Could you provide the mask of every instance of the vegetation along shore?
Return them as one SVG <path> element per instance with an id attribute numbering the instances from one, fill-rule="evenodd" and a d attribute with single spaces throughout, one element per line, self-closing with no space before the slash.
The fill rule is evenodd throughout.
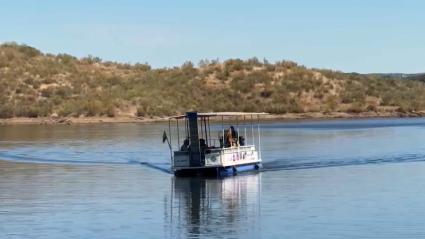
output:
<path id="1" fill-rule="evenodd" d="M 66 54 L 45 54 L 32 47 L 13 43 L 0 44 L 0 123 L 84 123 L 107 122 L 146 122 L 162 120 L 167 116 L 183 113 L 190 110 L 205 111 L 232 111 L 267 112 L 272 114 L 271 118 L 289 119 L 308 118 L 394 117 L 405 116 L 423 116 L 425 111 L 425 84 L 423 75 L 346 73 L 322 69 L 310 69 L 290 61 L 281 61 L 273 63 L 255 58 L 245 60 L 231 59 L 223 61 L 215 60 L 204 60 L 195 65 L 189 61 L 178 67 L 153 69 L 147 64 L 129 64 L 105 61 L 91 56 L 79 59 Z"/>

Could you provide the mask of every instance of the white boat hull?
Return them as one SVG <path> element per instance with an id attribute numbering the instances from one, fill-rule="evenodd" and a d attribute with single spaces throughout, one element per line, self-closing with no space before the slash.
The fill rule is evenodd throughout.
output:
<path id="1" fill-rule="evenodd" d="M 255 146 L 251 145 L 249 146 L 245 146 L 226 148 L 222 148 L 208 149 L 204 151 L 206 152 L 203 156 L 204 161 L 202 166 L 191 166 L 190 163 L 189 152 L 175 151 L 174 153 L 172 169 L 176 175 L 180 172 L 185 171 L 198 171 L 200 172 L 204 169 L 208 169 L 209 172 L 213 172 L 215 168 L 217 172 L 222 171 L 222 169 L 230 169 L 237 173 L 238 167 L 243 166 L 247 166 L 251 165 L 256 166 L 253 170 L 261 167 L 261 159 L 258 153 L 255 149 Z"/>

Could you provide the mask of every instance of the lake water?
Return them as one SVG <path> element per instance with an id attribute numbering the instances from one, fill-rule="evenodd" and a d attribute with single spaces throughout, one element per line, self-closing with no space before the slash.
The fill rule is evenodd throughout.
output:
<path id="1" fill-rule="evenodd" d="M 169 172 L 169 152 L 167 146 L 161 143 L 162 131 L 169 126 L 163 123 L 149 124 L 48 125 L 0 126 L 0 238 L 367 238 L 421 238 L 425 236 L 425 131 L 425 119 L 376 119 L 366 120 L 323 121 L 290 123 L 270 122 L 263 124 L 262 151 L 264 172 L 222 179 L 174 178 Z"/>

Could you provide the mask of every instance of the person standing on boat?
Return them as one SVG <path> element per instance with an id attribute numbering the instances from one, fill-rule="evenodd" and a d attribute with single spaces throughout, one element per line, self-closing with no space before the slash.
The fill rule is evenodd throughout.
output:
<path id="1" fill-rule="evenodd" d="M 232 146 L 238 146 L 238 133 L 233 126 L 230 126 L 230 131 L 232 140 L 231 142 Z"/>

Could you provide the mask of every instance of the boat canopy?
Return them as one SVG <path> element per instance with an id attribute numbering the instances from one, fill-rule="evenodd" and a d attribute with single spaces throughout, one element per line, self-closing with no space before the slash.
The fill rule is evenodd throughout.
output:
<path id="1" fill-rule="evenodd" d="M 261 112 L 261 113 L 242 112 L 209 112 L 207 113 L 198 113 L 197 116 L 200 117 L 205 117 L 205 118 L 209 117 L 226 116 L 226 117 L 231 116 L 247 116 L 264 115 L 268 115 L 268 113 Z M 186 115 L 176 115 L 178 116 L 173 116 L 168 119 L 180 119 L 185 118 L 188 116 Z"/>

